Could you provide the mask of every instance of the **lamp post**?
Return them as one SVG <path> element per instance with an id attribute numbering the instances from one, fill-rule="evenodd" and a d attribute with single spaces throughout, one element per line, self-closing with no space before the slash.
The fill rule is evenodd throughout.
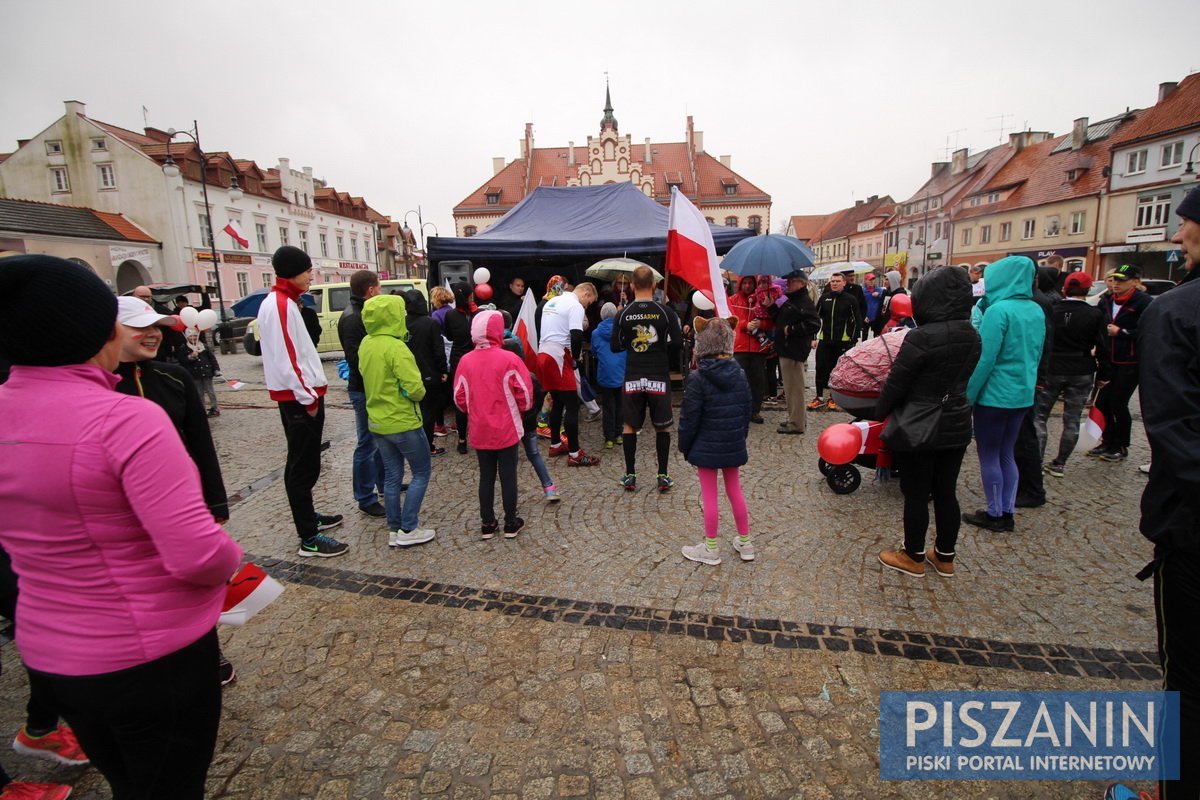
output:
<path id="1" fill-rule="evenodd" d="M 1195 163 L 1195 156 L 1197 149 L 1200 149 L 1200 140 L 1190 149 L 1184 172 L 1185 175 L 1196 176 Z"/>
<path id="2" fill-rule="evenodd" d="M 180 177 L 180 169 L 172 157 L 170 151 L 171 143 L 176 136 L 185 136 L 191 139 L 194 143 L 201 162 L 201 182 L 210 255 L 216 277 L 216 291 L 220 318 L 223 322 L 226 318 L 222 289 L 219 258 L 216 249 L 212 221 L 212 210 L 208 195 L 207 169 L 208 159 L 201 147 L 198 136 L 198 122 L 194 120 L 192 131 L 177 131 L 173 128 L 167 130 L 167 147 L 166 158 L 162 169 L 165 175 L 170 178 Z M 236 176 L 232 176 L 228 189 L 229 199 L 234 202 L 241 199 L 243 193 L 238 185 Z"/>
<path id="3" fill-rule="evenodd" d="M 416 214 L 418 218 L 418 232 L 420 236 L 420 240 L 422 256 L 426 259 L 426 267 L 428 264 L 428 259 L 426 253 L 425 230 L 426 226 L 432 226 L 434 229 L 434 237 L 441 235 L 435 223 L 431 222 L 424 222 L 422 214 L 421 207 L 419 204 L 417 209 L 406 212 L 404 216 L 404 228 L 411 233 L 411 229 L 408 223 L 409 215 Z"/>

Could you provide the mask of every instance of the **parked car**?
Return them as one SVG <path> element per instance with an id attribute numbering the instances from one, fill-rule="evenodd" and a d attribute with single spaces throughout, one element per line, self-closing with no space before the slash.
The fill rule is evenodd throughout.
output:
<path id="1" fill-rule="evenodd" d="M 1165 279 L 1143 279 L 1141 283 L 1147 293 L 1152 296 L 1158 296 L 1176 287 L 1177 284 L 1173 281 Z M 1100 297 L 1107 289 L 1103 282 L 1098 282 L 1093 285 L 1085 301 L 1094 306 L 1098 304 Z"/>
<path id="2" fill-rule="evenodd" d="M 350 287 L 348 282 L 338 283 L 313 284 L 307 292 L 315 299 L 315 306 L 321 322 L 321 337 L 316 350 L 321 353 L 342 350 L 337 328 L 338 320 L 350 301 Z M 382 293 L 418 289 L 428 300 L 428 289 L 425 279 L 413 278 L 387 279 L 380 281 Z M 257 338 L 257 319 L 250 323 L 243 340 L 243 347 L 247 353 L 260 356 L 261 352 Z"/>

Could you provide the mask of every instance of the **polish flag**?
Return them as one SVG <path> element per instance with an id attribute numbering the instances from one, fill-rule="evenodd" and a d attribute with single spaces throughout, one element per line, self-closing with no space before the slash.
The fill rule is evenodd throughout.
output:
<path id="1" fill-rule="evenodd" d="M 536 370 L 538 350 L 537 343 L 535 310 L 536 312 L 536 303 L 532 289 L 527 289 L 513 327 L 513 334 L 520 342 L 523 348 L 525 363 L 532 373 Z"/>
<path id="2" fill-rule="evenodd" d="M 244 248 L 249 248 L 249 241 L 243 232 L 238 221 L 230 219 L 222 231 L 229 235 Z"/>
<path id="3" fill-rule="evenodd" d="M 1103 412 L 1095 406 L 1091 405 L 1081 427 L 1076 450 L 1085 452 L 1097 446 L 1102 440 L 1105 424 Z"/>
<path id="4" fill-rule="evenodd" d="M 720 274 L 719 264 L 709 224 L 701 213 L 676 187 L 672 187 L 669 211 L 669 225 L 666 256 L 666 269 L 686 281 L 696 289 L 710 292 L 716 304 L 716 315 L 728 319 L 730 312 Z"/>

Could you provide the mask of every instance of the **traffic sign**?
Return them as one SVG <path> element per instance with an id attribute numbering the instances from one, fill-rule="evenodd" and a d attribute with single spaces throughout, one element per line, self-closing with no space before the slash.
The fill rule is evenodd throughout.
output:
<path id="1" fill-rule="evenodd" d="M 1182 254 L 1182 250 L 1173 250 L 1168 252 L 1166 261 L 1170 264 L 1179 263 L 1181 259 Z"/>

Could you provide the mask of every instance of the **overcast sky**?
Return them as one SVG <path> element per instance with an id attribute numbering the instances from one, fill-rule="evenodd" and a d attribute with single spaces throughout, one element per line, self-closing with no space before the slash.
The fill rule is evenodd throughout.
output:
<path id="1" fill-rule="evenodd" d="M 141 131 L 144 105 L 152 127 L 186 129 L 197 118 L 205 148 L 256 160 L 265 169 L 283 156 L 397 219 L 418 207 L 443 235 L 453 235 L 452 207 L 489 178 L 494 155 L 513 160 L 526 122 L 533 122 L 537 145 L 562 146 L 598 133 L 607 71 L 620 131 L 640 141 L 683 141 L 686 116 L 692 114 L 709 154 L 732 156 L 732 168 L 773 196 L 772 231 L 789 215 L 829 212 L 875 193 L 903 199 L 916 191 L 949 144 L 981 149 L 1001 142 L 1000 127 L 1068 132 L 1075 117 L 1098 119 L 1155 102 L 1157 85 L 1200 70 L 1200 5 L 1193 0 L 956 3 L 931 1 L 731 2 L 710 0 L 532 0 L 528 2 L 337 0 L 167 2 L 71 0 L 3 0 L 4 37 L 0 53 L 0 153 L 61 117 L 63 99 L 84 101 L 92 118 Z"/>

